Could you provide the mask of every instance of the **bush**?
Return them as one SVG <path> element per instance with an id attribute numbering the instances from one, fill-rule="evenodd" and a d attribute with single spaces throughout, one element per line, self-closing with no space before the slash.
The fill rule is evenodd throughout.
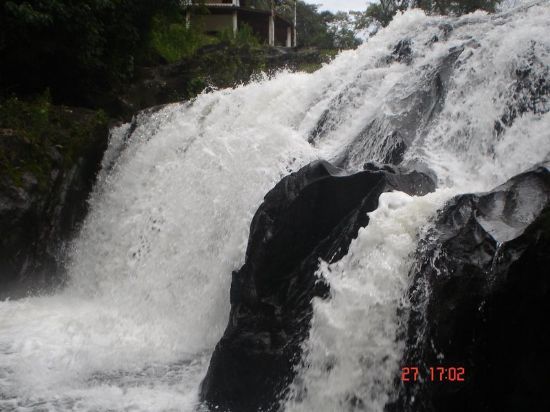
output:
<path id="1" fill-rule="evenodd" d="M 153 20 L 150 38 L 150 46 L 153 52 L 160 56 L 168 62 L 174 62 L 191 56 L 202 46 L 213 43 L 214 39 L 210 36 L 203 35 L 196 27 L 187 28 L 183 17 L 177 19 L 159 13 Z"/>
<path id="2" fill-rule="evenodd" d="M 132 77 L 136 58 L 147 42 L 153 17 L 160 12 L 168 13 L 179 7 L 179 0 L 46 0 L 30 2 L 21 0 L 4 1 L 1 6 L 0 37 L 0 86 L 4 95 L 14 92 L 26 94 L 40 92 L 49 86 L 54 100 L 74 104 L 82 104 L 82 96 L 100 90 L 108 90 Z"/>
<path id="3" fill-rule="evenodd" d="M 240 47 L 246 47 L 255 48 L 260 47 L 260 40 L 255 36 L 251 27 L 247 24 L 243 24 L 239 30 L 235 33 L 230 29 L 223 30 L 218 36 L 219 41 L 222 43 L 231 44 L 229 45 Z"/>
<path id="4" fill-rule="evenodd" d="M 48 91 L 32 99 L 26 100 L 15 97 L 11 97 L 0 101 L 0 131 L 2 139 L 0 141 L 0 177 L 7 178 L 17 185 L 21 184 L 23 174 L 29 172 L 36 177 L 41 187 L 46 188 L 53 165 L 57 161 L 67 165 L 73 164 L 77 156 L 88 144 L 92 135 L 107 132 L 107 117 L 104 112 L 81 109 L 71 109 L 66 107 L 53 105 Z M 56 160 L 51 154 L 54 148 L 62 158 Z"/>

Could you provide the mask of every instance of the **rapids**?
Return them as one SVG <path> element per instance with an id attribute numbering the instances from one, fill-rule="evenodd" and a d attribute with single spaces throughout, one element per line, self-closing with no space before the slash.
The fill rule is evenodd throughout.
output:
<path id="1" fill-rule="evenodd" d="M 0 302 L 0 409 L 4 411 L 191 411 L 197 409 L 197 393 L 211 354 L 227 323 L 231 273 L 243 264 L 250 222 L 265 193 L 287 174 L 316 159 L 326 159 L 351 171 L 360 170 L 366 160 L 386 161 L 394 138 L 406 148 L 402 164 L 432 169 L 440 184 L 436 193 L 416 198 L 400 193 L 383 194 L 369 226 L 360 231 L 347 256 L 332 265 L 320 263 L 319 274 L 327 278 L 333 291 L 331 300 L 315 300 L 311 336 L 305 344 L 306 355 L 285 407 L 288 411 L 382 410 L 392 395 L 392 383 L 404 345 L 396 335 L 400 324 L 399 309 L 407 306 L 404 296 L 414 252 L 434 213 L 454 194 L 488 189 L 549 156 L 550 152 L 548 89 L 537 88 L 550 71 L 549 3 L 541 0 L 494 16 L 479 12 L 458 18 L 427 16 L 419 10 L 406 11 L 357 50 L 342 52 L 334 61 L 313 74 L 282 72 L 233 89 L 204 93 L 192 101 L 139 114 L 132 124 L 113 129 L 97 185 L 90 199 L 91 211 L 66 255 L 67 286 L 55 294 Z M 409 45 L 401 56 L 395 48 L 403 40 Z"/>

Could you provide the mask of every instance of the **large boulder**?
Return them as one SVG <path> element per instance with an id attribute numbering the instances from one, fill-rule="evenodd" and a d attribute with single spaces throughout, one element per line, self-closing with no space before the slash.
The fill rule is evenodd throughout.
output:
<path id="1" fill-rule="evenodd" d="M 545 163 L 519 175 L 489 193 L 458 196 L 443 209 L 427 242 L 420 249 L 422 257 L 414 270 L 410 296 L 412 307 L 408 325 L 408 348 L 402 366 L 418 366 L 424 381 L 401 383 L 398 401 L 387 410 L 404 412 L 443 411 L 549 411 L 550 407 L 548 372 L 550 368 L 550 200 L 550 163 Z M 465 368 L 464 382 L 450 382 L 446 373 L 443 382 L 430 382 L 428 368 L 436 366 Z"/>
<path id="2" fill-rule="evenodd" d="M 244 412 L 278 410 L 278 403 L 294 377 L 294 367 L 301 357 L 300 345 L 308 333 L 312 314 L 311 299 L 315 296 L 326 296 L 329 288 L 315 276 L 320 259 L 330 262 L 338 261 L 347 253 L 351 240 L 356 237 L 358 230 L 369 223 L 367 212 L 376 210 L 380 193 L 396 190 L 413 195 L 422 195 L 435 189 L 435 183 L 426 175 L 417 171 L 409 172 L 388 166 L 366 165 L 366 170 L 349 176 L 326 162 L 317 161 L 286 177 L 269 192 L 253 218 L 244 267 L 233 274 L 231 289 L 231 310 L 228 326 L 213 354 L 208 372 L 201 386 L 201 399 L 213 409 Z"/>

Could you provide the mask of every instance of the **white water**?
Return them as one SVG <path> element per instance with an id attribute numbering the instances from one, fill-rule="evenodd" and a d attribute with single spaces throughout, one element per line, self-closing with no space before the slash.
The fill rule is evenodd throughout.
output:
<path id="1" fill-rule="evenodd" d="M 407 285 L 406 276 L 418 238 L 430 216 L 454 193 L 487 189 L 548 156 L 550 149 L 550 114 L 525 114 L 496 139 L 493 126 L 512 97 L 515 70 L 526 66 L 535 55 L 543 70 L 550 68 L 549 7 L 546 2 L 495 17 L 478 13 L 455 20 L 426 16 L 417 10 L 405 13 L 358 50 L 342 53 L 335 61 L 312 75 L 284 73 L 243 87 L 201 95 L 193 103 L 170 106 L 151 116 L 143 116 L 128 140 L 128 125 L 114 131 L 98 185 L 91 199 L 91 212 L 68 257 L 69 287 L 54 296 L 0 302 L 0 410 L 75 410 L 190 411 L 196 406 L 198 386 L 206 370 L 211 352 L 227 323 L 230 272 L 242 266 L 250 221 L 263 196 L 280 178 L 316 158 L 337 159 L 346 151 L 356 154 L 350 168 L 361 168 L 361 161 L 381 156 L 375 135 L 368 150 L 347 146 L 372 119 L 400 118 L 412 104 L 406 97 L 422 86 L 427 72 L 446 56 L 450 47 L 463 46 L 458 68 L 451 75 L 444 109 L 430 122 L 419 128 L 406 162 L 422 161 L 439 175 L 441 190 L 421 199 L 397 193 L 382 195 L 380 208 L 371 214 L 372 220 L 352 244 L 349 254 L 340 262 L 319 269 L 331 284 L 333 297 L 327 302 L 315 300 L 311 338 L 305 344 L 307 356 L 287 406 L 289 410 L 320 411 L 358 410 L 379 411 L 391 396 L 391 381 L 397 372 L 402 345 L 394 338 L 399 319 L 395 315 Z M 412 39 L 413 64 L 383 62 L 397 42 L 405 38 Z M 330 110 L 324 133 L 313 147 L 306 140 L 324 111 Z M 425 45 L 436 33 L 441 37 L 440 23 L 450 23 L 455 27 L 447 40 Z"/>
<path id="2" fill-rule="evenodd" d="M 400 320 L 396 308 L 405 306 L 404 297 L 408 283 L 407 275 L 412 263 L 412 257 L 416 244 L 416 235 L 430 217 L 452 193 L 447 189 L 422 197 L 412 197 L 400 192 L 381 194 L 379 208 L 370 214 L 369 226 L 360 230 L 347 255 L 340 261 L 331 265 L 321 264 L 319 274 L 327 279 L 331 287 L 331 300 L 315 299 L 311 335 L 305 346 L 308 355 L 306 365 L 296 380 L 290 400 L 287 405 L 287 411 L 337 411 L 358 410 L 381 411 L 390 398 L 388 389 L 393 385 L 404 344 L 396 340 Z"/>

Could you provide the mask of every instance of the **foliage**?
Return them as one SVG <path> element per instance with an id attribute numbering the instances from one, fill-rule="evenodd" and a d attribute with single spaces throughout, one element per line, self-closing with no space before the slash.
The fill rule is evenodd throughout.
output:
<path id="1" fill-rule="evenodd" d="M 345 49 L 354 48 L 361 44 L 361 40 L 357 38 L 357 28 L 355 24 L 355 16 L 349 13 L 343 12 L 339 12 L 334 14 L 329 11 L 318 11 L 318 5 L 306 3 L 301 0 L 297 0 L 296 5 L 298 44 L 301 47 L 316 47 L 322 49 Z M 284 0 L 277 3 L 277 12 L 284 16 L 288 21 L 294 21 L 294 8 L 295 4 L 294 0 Z"/>
<path id="2" fill-rule="evenodd" d="M 386 27 L 398 11 L 404 11 L 409 5 L 409 0 L 380 0 L 380 3 L 371 3 L 363 13 L 354 13 L 356 18 L 356 26 L 358 30 L 367 29 L 371 26 L 380 27 L 378 26 Z"/>
<path id="3" fill-rule="evenodd" d="M 300 59 L 295 67 L 297 71 L 301 71 L 309 73 L 313 73 L 323 67 L 323 64 L 328 62 L 332 60 L 337 55 L 338 51 L 335 49 L 325 49 L 323 50 L 317 50 L 318 56 L 317 61 L 312 61 L 308 59 Z"/>
<path id="4" fill-rule="evenodd" d="M 473 12 L 477 10 L 484 10 L 490 12 L 494 12 L 497 6 L 500 2 L 500 0 L 414 0 L 414 6 L 421 8 L 430 13 L 437 14 L 461 15 Z"/>
<path id="5" fill-rule="evenodd" d="M 37 179 L 40 187 L 45 188 L 55 163 L 68 165 L 72 165 L 78 156 L 90 141 L 90 136 L 97 134 L 104 135 L 107 131 L 107 117 L 104 112 L 75 109 L 52 105 L 50 96 L 48 91 L 30 100 L 25 100 L 15 97 L 10 97 L 0 102 L 0 131 L 2 138 L 0 142 L 0 175 L 18 185 L 22 184 L 23 174 L 30 173 Z M 56 150 L 57 156 L 53 156 L 52 150 Z"/>
<path id="6" fill-rule="evenodd" d="M 333 37 L 329 31 L 328 22 L 333 14 L 329 12 L 318 12 L 318 6 L 313 4 L 308 4 L 303 1 L 298 1 L 297 6 L 297 24 L 298 42 L 299 46 L 307 47 L 334 48 L 334 41 Z"/>
<path id="7" fill-rule="evenodd" d="M 224 80 L 216 85 L 226 85 L 231 76 L 237 74 L 236 79 L 242 79 L 241 74 L 255 72 L 265 65 L 265 53 L 257 53 L 261 57 L 247 56 L 255 53 L 246 53 L 239 63 L 235 53 L 258 48 L 261 44 L 248 26 L 240 29 L 236 36 L 229 30 L 217 36 L 204 35 L 195 23 L 188 29 L 186 25 L 182 0 L 3 0 L 0 5 L 0 98 L 15 95 L 28 99 L 49 88 L 53 103 L 92 108 L 104 108 L 110 115 L 118 116 L 124 113 L 126 102 L 121 96 L 147 71 L 135 69 L 144 66 L 154 66 L 181 61 L 182 74 L 196 76 L 189 81 L 190 89 L 184 93 L 185 97 L 191 96 L 208 83 L 209 66 L 205 68 L 205 73 L 199 73 L 197 67 L 203 67 L 204 47 L 210 52 L 215 45 L 225 45 L 230 56 L 220 56 L 220 61 L 227 63 L 225 75 L 214 62 L 216 77 Z M 319 13 L 317 6 L 298 0 L 298 45 L 326 49 L 355 47 L 357 43 L 348 14 Z M 294 0 L 278 0 L 273 2 L 278 12 L 290 20 L 294 19 Z M 255 1 L 249 5 L 269 10 L 272 4 L 271 0 Z M 206 12 L 199 0 L 199 7 L 192 10 L 198 13 Z M 241 71 L 237 64 L 246 65 Z"/>
<path id="8" fill-rule="evenodd" d="M 354 15 L 346 12 L 338 12 L 334 14 L 325 14 L 325 20 L 329 27 L 329 32 L 333 40 L 334 46 L 339 49 L 352 49 L 358 47 L 362 42 L 357 36 L 358 32 L 356 23 L 354 20 Z"/>
<path id="9" fill-rule="evenodd" d="M 195 26 L 187 28 L 183 17 L 179 13 L 168 16 L 165 14 L 158 14 L 153 19 L 150 37 L 150 51 L 160 56 L 166 61 L 171 63 L 186 58 L 193 56 L 198 49 L 206 45 L 214 43 L 217 40 L 209 36 L 205 35 Z"/>
<path id="10" fill-rule="evenodd" d="M 34 141 L 38 141 L 43 130 L 47 129 L 51 107 L 51 98 L 49 92 L 47 91 L 28 102 L 23 101 L 15 97 L 8 98 L 0 104 L 0 126 L 4 129 L 22 130 L 25 138 Z"/>
<path id="11" fill-rule="evenodd" d="M 356 27 L 359 29 L 365 29 L 371 26 L 378 27 L 380 26 L 385 27 L 390 23 L 396 13 L 400 11 L 404 11 L 410 7 L 418 7 L 430 14 L 439 14 L 460 15 L 472 12 L 479 9 L 490 12 L 494 12 L 497 6 L 502 0 L 381 0 L 377 3 L 373 3 L 368 6 L 365 12 L 359 13 L 354 13 L 357 22 Z"/>
<path id="12" fill-rule="evenodd" d="M 229 44 L 233 46 L 242 47 L 248 47 L 255 48 L 260 47 L 260 40 L 255 36 L 251 27 L 246 24 L 242 24 L 237 33 L 234 33 L 232 29 L 227 29 L 221 32 L 218 37 L 218 40 L 225 44 Z"/>
<path id="13" fill-rule="evenodd" d="M 0 85 L 4 94 L 12 92 L 33 93 L 50 86 L 54 100 L 71 101 L 82 95 L 101 88 L 105 90 L 132 77 L 136 59 L 147 42 L 153 17 L 160 12 L 168 13 L 178 6 L 178 0 L 51 0 L 34 1 L 9 0 L 1 4 L 0 57 L 2 61 Z"/>

